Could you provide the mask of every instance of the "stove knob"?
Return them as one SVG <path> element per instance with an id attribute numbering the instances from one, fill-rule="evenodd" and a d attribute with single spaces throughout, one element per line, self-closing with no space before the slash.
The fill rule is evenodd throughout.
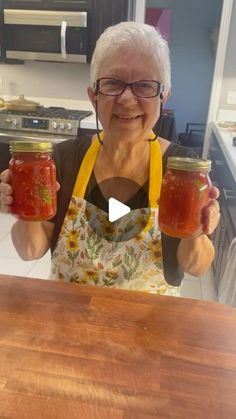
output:
<path id="1" fill-rule="evenodd" d="M 53 129 L 57 129 L 58 125 L 57 127 L 57 122 L 55 121 L 52 122 L 52 127 Z"/>
<path id="2" fill-rule="evenodd" d="M 72 124 L 70 123 L 67 124 L 67 128 L 70 132 L 72 129 Z"/>
<path id="3" fill-rule="evenodd" d="M 65 124 L 64 123 L 60 123 L 59 126 L 61 130 L 64 130 L 65 128 Z"/>
<path id="4" fill-rule="evenodd" d="M 13 118 L 12 122 L 14 126 L 17 126 L 18 124 L 18 122 L 16 118 Z"/>

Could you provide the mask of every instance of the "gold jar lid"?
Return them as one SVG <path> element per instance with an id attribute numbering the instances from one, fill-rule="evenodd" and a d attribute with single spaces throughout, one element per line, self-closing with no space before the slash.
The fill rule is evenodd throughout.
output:
<path id="1" fill-rule="evenodd" d="M 203 159 L 197 159 L 182 157 L 169 157 L 167 160 L 167 168 L 172 169 L 187 171 L 202 171 L 207 172 L 211 170 L 211 160 Z"/>
<path id="2" fill-rule="evenodd" d="M 30 141 L 11 141 L 10 144 L 10 151 L 13 152 L 34 152 L 45 153 L 52 152 L 53 148 L 53 147 L 52 143 L 48 142 Z"/>

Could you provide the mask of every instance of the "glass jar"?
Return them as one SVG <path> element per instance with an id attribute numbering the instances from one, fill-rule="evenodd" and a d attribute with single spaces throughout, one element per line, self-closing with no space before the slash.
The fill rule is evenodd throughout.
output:
<path id="1" fill-rule="evenodd" d="M 180 157 L 169 157 L 167 163 L 167 170 L 162 183 L 159 205 L 159 226 L 161 231 L 170 236 L 179 238 L 196 237 L 202 232 L 201 215 L 202 208 L 209 204 L 209 189 L 212 185 L 208 174 L 211 167 L 211 161 L 209 160 L 184 158 Z"/>
<path id="2" fill-rule="evenodd" d="M 12 156 L 9 165 L 12 177 L 13 199 L 12 208 L 12 213 L 16 215 L 22 220 L 35 221 L 41 221 L 48 220 L 54 216 L 56 212 L 56 171 L 55 164 L 51 157 L 52 151 L 52 144 L 48 142 L 13 141 L 9 143 Z"/>

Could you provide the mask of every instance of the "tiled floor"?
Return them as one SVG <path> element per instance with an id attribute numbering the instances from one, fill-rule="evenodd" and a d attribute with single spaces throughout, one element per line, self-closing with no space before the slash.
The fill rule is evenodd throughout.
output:
<path id="1" fill-rule="evenodd" d="M 8 274 L 19 275 L 30 277 L 36 277 L 44 279 L 47 279 L 50 271 L 50 251 L 44 257 L 39 260 L 31 261 L 23 261 L 18 255 L 12 243 L 10 233 L 11 227 L 15 221 L 14 217 L 6 214 L 0 213 L 0 273 L 4 274 Z"/>
<path id="2" fill-rule="evenodd" d="M 11 227 L 15 220 L 13 216 L 6 214 L 0 213 L 0 273 L 5 274 L 9 274 L 46 279 L 48 278 L 50 270 L 50 251 L 44 257 L 39 260 L 29 261 L 28 262 L 21 260 L 13 246 L 10 233 Z M 181 295 L 184 297 L 191 298 L 209 300 L 214 300 L 215 296 L 213 286 L 212 287 L 213 282 L 210 274 L 208 274 L 203 277 L 197 278 L 188 275 L 184 278 L 181 291 Z"/>

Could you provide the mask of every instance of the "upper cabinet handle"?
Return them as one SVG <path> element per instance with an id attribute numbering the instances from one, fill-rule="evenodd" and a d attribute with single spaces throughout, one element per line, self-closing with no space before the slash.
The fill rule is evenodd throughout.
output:
<path id="1" fill-rule="evenodd" d="M 66 21 L 62 21 L 61 26 L 61 54 L 63 59 L 65 59 L 67 58 L 66 45 L 66 35 L 67 23 Z"/>

